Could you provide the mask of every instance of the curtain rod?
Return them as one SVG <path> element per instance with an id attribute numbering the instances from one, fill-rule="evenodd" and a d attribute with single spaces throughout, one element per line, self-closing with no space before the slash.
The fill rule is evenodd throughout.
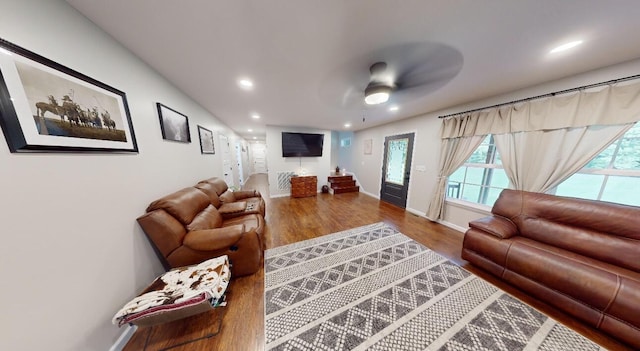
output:
<path id="1" fill-rule="evenodd" d="M 601 86 L 614 84 L 620 82 L 631 80 L 638 79 L 640 78 L 640 74 L 626 77 L 603 82 L 587 85 L 554 92 L 549 93 L 526 98 L 515 100 L 509 102 L 501 103 L 495 105 L 478 108 L 462 112 L 439 116 L 438 118 L 446 118 L 459 115 L 475 112 L 487 109 L 494 108 L 517 103 L 524 102 L 547 97 L 550 97 L 575 91 L 587 89 Z"/>

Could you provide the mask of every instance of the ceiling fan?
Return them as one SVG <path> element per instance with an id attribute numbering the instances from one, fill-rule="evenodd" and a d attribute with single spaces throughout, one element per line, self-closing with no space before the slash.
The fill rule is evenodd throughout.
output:
<path id="1" fill-rule="evenodd" d="M 387 65 L 385 62 L 377 62 L 370 66 L 369 70 L 371 74 L 371 79 L 365 90 L 365 103 L 369 105 L 375 105 L 387 102 L 389 98 L 390 94 L 394 87 L 394 82 L 388 79 L 388 74 L 386 78 L 385 76 Z"/>
<path id="2" fill-rule="evenodd" d="M 386 102 L 403 103 L 419 99 L 440 88 L 446 84 L 460 72 L 464 61 L 462 54 L 456 49 L 445 44 L 430 42 L 412 42 L 393 45 L 370 51 L 351 58 L 326 75 L 320 87 L 320 95 L 329 103 L 347 109 L 361 109 L 364 101 L 365 106 L 376 106 Z M 369 67 L 368 72 L 364 67 Z"/>

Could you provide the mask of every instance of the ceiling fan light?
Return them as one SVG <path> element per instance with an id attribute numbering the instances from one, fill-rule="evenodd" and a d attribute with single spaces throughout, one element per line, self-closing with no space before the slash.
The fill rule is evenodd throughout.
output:
<path id="1" fill-rule="evenodd" d="M 365 89 L 365 104 L 372 105 L 384 103 L 389 99 L 391 88 L 387 86 L 381 85 L 376 86 L 370 86 Z"/>

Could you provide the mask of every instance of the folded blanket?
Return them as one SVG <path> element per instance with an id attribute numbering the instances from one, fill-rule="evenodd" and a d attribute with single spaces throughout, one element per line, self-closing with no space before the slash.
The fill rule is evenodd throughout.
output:
<path id="1" fill-rule="evenodd" d="M 113 316 L 112 323 L 120 325 L 130 315 L 161 306 L 174 306 L 179 309 L 181 304 L 200 296 L 217 301 L 222 297 L 229 283 L 230 275 L 228 258 L 226 255 L 205 261 L 197 265 L 172 270 L 157 278 L 150 287 L 153 290 L 138 296 L 129 302 Z"/>

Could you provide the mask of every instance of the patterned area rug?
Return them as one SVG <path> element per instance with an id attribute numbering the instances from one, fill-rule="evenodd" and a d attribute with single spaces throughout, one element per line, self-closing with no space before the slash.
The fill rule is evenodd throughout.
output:
<path id="1" fill-rule="evenodd" d="M 265 254 L 265 350 L 534 350 L 602 350 L 599 346 L 587 339 L 461 268 L 383 223 L 378 223 L 269 250 Z"/>

